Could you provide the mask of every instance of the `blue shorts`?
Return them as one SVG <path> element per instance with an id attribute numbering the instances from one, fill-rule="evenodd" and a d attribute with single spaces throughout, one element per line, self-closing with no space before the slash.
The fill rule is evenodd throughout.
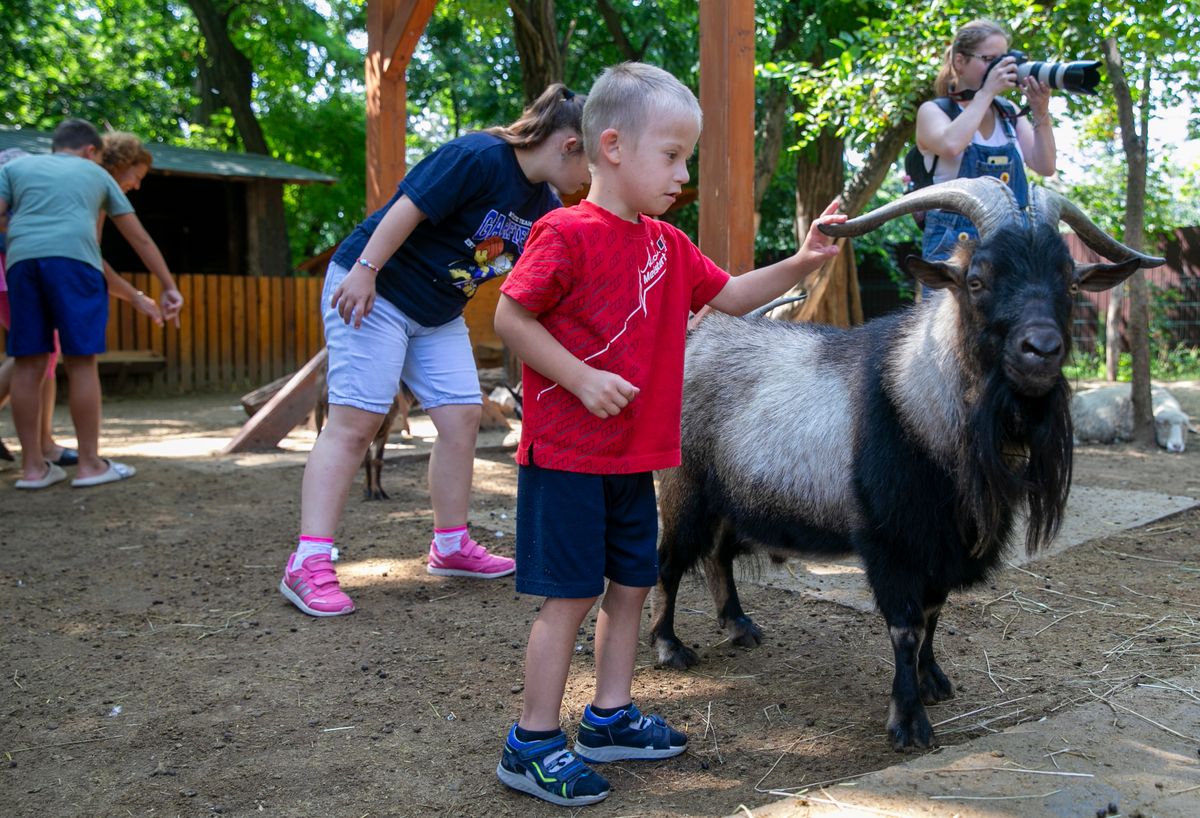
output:
<path id="1" fill-rule="evenodd" d="M 480 384 L 466 323 L 462 315 L 438 327 L 426 327 L 417 323 L 386 299 L 377 297 L 371 312 L 358 329 L 346 323 L 331 305 L 332 295 L 349 272 L 344 268 L 332 262 L 327 269 L 322 298 L 323 317 L 328 357 L 329 400 L 331 404 L 349 406 L 382 415 L 389 410 L 402 379 L 426 411 L 444 405 L 478 405 L 482 403 Z"/>
<path id="2" fill-rule="evenodd" d="M 108 314 L 108 294 L 106 281 L 101 271 L 79 260 L 57 257 L 23 260 L 9 267 L 6 272 L 12 324 L 8 337 L 7 354 L 11 356 L 31 356 L 55 351 L 54 330 L 58 329 L 63 355 L 95 355 L 105 351 Z"/>
<path id="3" fill-rule="evenodd" d="M 605 578 L 630 587 L 653 587 L 658 581 L 657 535 L 658 529 L 657 509 L 652 473 L 617 475 L 597 475 L 545 469 L 532 465 L 519 467 L 517 509 L 516 588 L 518 592 L 554 598 L 593 598 L 603 594 Z"/>

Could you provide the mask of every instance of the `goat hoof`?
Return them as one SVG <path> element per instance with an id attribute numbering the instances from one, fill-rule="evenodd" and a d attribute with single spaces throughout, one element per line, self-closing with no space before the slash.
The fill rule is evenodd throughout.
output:
<path id="1" fill-rule="evenodd" d="M 687 647 L 677 639 L 657 638 L 655 642 L 657 657 L 656 666 L 684 670 L 698 663 L 699 658 L 696 652 Z"/>
<path id="2" fill-rule="evenodd" d="M 906 752 L 918 747 L 926 749 L 933 747 L 933 733 L 932 726 L 922 709 L 907 718 L 895 718 L 888 724 L 888 732 L 894 750 L 898 752 Z"/>
<path id="3" fill-rule="evenodd" d="M 763 640 L 763 631 L 747 616 L 740 616 L 725 626 L 733 644 L 740 647 L 753 648 L 761 644 Z"/>
<path id="4" fill-rule="evenodd" d="M 924 704 L 935 704 L 954 697 L 954 689 L 953 685 L 936 664 L 920 674 L 919 686 L 921 698 Z"/>

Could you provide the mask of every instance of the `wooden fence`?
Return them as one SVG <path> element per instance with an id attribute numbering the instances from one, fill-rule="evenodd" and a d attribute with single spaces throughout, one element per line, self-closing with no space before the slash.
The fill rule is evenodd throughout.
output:
<path id="1" fill-rule="evenodd" d="M 123 301 L 111 300 L 106 345 L 113 356 L 132 351 L 149 351 L 164 364 L 147 380 L 157 392 L 187 392 L 199 390 L 249 390 L 297 370 L 325 345 L 319 311 L 323 277 L 259 277 L 181 274 L 175 277 L 185 302 L 178 329 L 173 323 L 160 328 Z M 137 288 L 157 298 L 161 288 L 149 273 L 124 274 Z"/>

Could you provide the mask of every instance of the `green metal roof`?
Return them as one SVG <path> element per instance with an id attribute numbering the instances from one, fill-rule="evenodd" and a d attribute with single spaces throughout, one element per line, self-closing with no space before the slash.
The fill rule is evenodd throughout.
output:
<path id="1" fill-rule="evenodd" d="M 337 181 L 335 177 L 308 169 L 268 156 L 227 151 L 197 149 L 146 143 L 145 147 L 153 157 L 152 173 L 246 181 L 265 179 L 297 184 L 316 183 L 332 184 Z M 30 129 L 15 129 L 0 126 L 0 150 L 18 148 L 31 153 L 50 153 L 52 134 Z"/>

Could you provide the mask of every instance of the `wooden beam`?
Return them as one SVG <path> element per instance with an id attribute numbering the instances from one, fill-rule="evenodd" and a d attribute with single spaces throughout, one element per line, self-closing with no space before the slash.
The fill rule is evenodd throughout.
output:
<path id="1" fill-rule="evenodd" d="M 704 116 L 704 125 L 700 143 L 699 183 L 700 187 L 699 248 L 716 263 L 735 275 L 754 268 L 754 79 L 755 47 L 754 0 L 700 0 L 700 101 Z"/>
<path id="2" fill-rule="evenodd" d="M 280 440 L 305 419 L 315 406 L 318 396 L 318 376 L 326 364 L 327 350 L 322 348 L 299 372 L 294 374 L 286 385 L 252 417 L 247 422 L 222 452 L 226 454 L 241 452 L 269 450 L 275 448 Z"/>
<path id="3" fill-rule="evenodd" d="M 392 77 L 403 74 L 411 60 L 417 43 L 424 32 L 438 0 L 401 0 L 387 26 L 381 49 L 384 56 L 383 71 L 385 76 Z"/>
<path id="4" fill-rule="evenodd" d="M 366 64 L 367 130 L 366 164 L 367 168 L 367 211 L 372 212 L 388 202 L 406 171 L 405 145 L 406 139 L 406 89 L 405 70 L 436 4 L 436 0 L 368 0 L 368 48 Z"/>

